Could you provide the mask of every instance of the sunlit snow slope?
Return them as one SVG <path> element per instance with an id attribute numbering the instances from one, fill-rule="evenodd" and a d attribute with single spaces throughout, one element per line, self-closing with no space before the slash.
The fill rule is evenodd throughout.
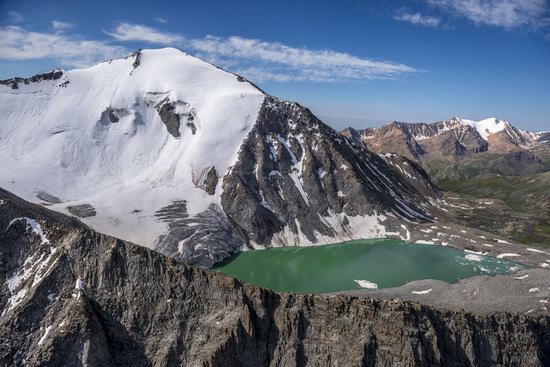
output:
<path id="1" fill-rule="evenodd" d="M 75 207 L 85 213 L 84 222 L 109 234 L 148 246 L 167 229 L 167 224 L 154 216 L 158 210 L 174 202 L 187 201 L 187 212 L 191 215 L 204 211 L 210 204 L 220 202 L 221 179 L 236 160 L 239 148 L 255 122 L 264 97 L 262 92 L 243 79 L 175 49 L 168 48 L 157 50 L 144 50 L 125 59 L 112 60 L 87 69 L 64 71 L 61 78 L 17 83 L 17 87 L 0 84 L 0 186 L 30 201 L 50 204 L 52 209 L 67 212 L 67 207 Z M 213 166 L 218 179 L 216 189 L 211 196 L 204 189 L 204 180 Z"/>

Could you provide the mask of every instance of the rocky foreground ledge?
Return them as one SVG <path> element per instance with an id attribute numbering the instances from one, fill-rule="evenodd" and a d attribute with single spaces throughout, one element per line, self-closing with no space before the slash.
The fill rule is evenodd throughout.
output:
<path id="1" fill-rule="evenodd" d="M 26 202 L 0 189 L 0 248 L 2 263 L 0 305 L 0 366 L 81 366 L 113 366 L 117 365 L 150 366 L 190 365 L 195 366 L 408 366 L 413 365 L 476 366 L 542 366 L 550 364 L 550 316 L 546 313 L 478 312 L 432 306 L 409 301 L 346 295 L 317 296 L 277 293 L 240 282 L 224 275 L 188 267 L 148 249 L 92 231 L 74 219 Z"/>

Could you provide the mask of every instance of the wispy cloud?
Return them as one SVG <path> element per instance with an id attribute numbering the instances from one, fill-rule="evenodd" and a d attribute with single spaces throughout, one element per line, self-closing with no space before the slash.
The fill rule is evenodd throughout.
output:
<path id="1" fill-rule="evenodd" d="M 24 17 L 22 14 L 15 11 L 8 11 L 7 14 L 8 14 L 8 18 L 10 23 L 20 23 L 24 21 Z"/>
<path id="2" fill-rule="evenodd" d="M 167 21 L 165 18 L 158 16 L 153 19 L 160 23 L 164 23 L 162 24 L 168 23 L 168 19 Z"/>
<path id="3" fill-rule="evenodd" d="M 145 42 L 153 44 L 172 45 L 180 45 L 185 39 L 180 35 L 168 32 L 163 32 L 152 27 L 129 23 L 120 23 L 111 31 L 105 31 L 103 32 L 119 41 L 134 41 Z"/>
<path id="4" fill-rule="evenodd" d="M 550 18 L 548 18 L 548 7 L 545 0 L 425 0 L 428 4 L 456 16 L 464 17 L 479 25 L 488 25 L 502 27 L 506 29 L 510 29 L 525 26 L 537 28 L 546 26 Z"/>
<path id="5" fill-rule="evenodd" d="M 128 23 L 119 23 L 114 30 L 105 32 L 119 41 L 137 41 L 155 44 L 176 46 L 184 48 L 195 53 L 199 56 L 212 62 L 242 74 L 252 80 L 261 81 L 267 80 L 284 81 L 313 81 L 326 82 L 389 78 L 394 78 L 403 73 L 410 73 L 420 71 L 413 67 L 388 61 L 380 61 L 363 58 L 346 53 L 329 50 L 315 50 L 291 47 L 277 42 L 271 42 L 234 36 L 227 38 L 209 36 L 202 38 L 189 39 L 177 34 L 166 32 L 147 26 Z"/>
<path id="6" fill-rule="evenodd" d="M 129 23 L 118 23 L 113 30 L 103 32 L 112 37 L 111 40 L 90 40 L 65 32 L 72 25 L 54 20 L 52 25 L 56 32 L 52 33 L 31 31 L 19 26 L 8 26 L 0 27 L 0 60 L 19 60 L 49 58 L 58 59 L 62 65 L 83 67 L 108 59 L 124 56 L 130 53 L 127 48 L 116 44 L 121 42 L 173 46 L 185 49 L 200 57 L 258 82 L 269 80 L 283 82 L 295 81 L 344 82 L 372 79 L 392 79 L 406 73 L 413 73 L 421 71 L 411 66 L 394 62 L 368 59 L 347 53 L 330 50 L 317 50 L 293 47 L 276 42 L 271 42 L 234 36 L 226 38 L 210 36 L 199 38 L 187 38 L 177 33 L 165 32 L 149 26 Z"/>
<path id="7" fill-rule="evenodd" d="M 54 58 L 59 60 L 63 66 L 85 67 L 110 58 L 120 57 L 130 52 L 124 47 L 101 41 L 89 40 L 84 40 L 58 33 L 54 34 L 50 33 L 33 32 L 18 26 L 6 26 L 0 28 L 1 37 L 0 38 L 0 59 L 9 60 L 23 60 L 47 58 Z"/>
<path id="8" fill-rule="evenodd" d="M 265 73 L 257 72 L 256 80 L 265 78 L 281 80 L 281 75 L 288 75 L 288 80 L 335 81 L 343 81 L 382 78 L 391 78 L 403 73 L 417 72 L 415 68 L 402 64 L 385 61 L 377 61 L 331 50 L 313 50 L 305 48 L 295 48 L 280 43 L 237 37 L 222 38 L 209 36 L 205 38 L 188 41 L 190 48 L 198 52 L 207 59 L 214 59 L 223 64 L 242 64 L 250 66 L 255 70 L 263 69 Z M 243 73 L 246 75 L 246 67 Z"/>
<path id="9" fill-rule="evenodd" d="M 56 30 L 61 32 L 69 30 L 74 28 L 75 26 L 74 24 L 66 22 L 54 20 L 52 22 L 52 27 Z"/>
<path id="10" fill-rule="evenodd" d="M 436 27 L 441 23 L 441 18 L 432 16 L 424 15 L 417 12 L 413 13 L 406 10 L 405 9 L 401 9 L 394 14 L 394 19 L 399 21 L 412 23 L 412 24 L 424 26 L 429 27 Z"/>

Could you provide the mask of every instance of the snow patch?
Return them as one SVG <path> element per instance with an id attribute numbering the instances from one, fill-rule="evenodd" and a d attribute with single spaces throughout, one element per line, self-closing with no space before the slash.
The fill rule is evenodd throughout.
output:
<path id="1" fill-rule="evenodd" d="M 435 244 L 434 242 L 425 240 L 417 240 L 413 243 L 418 244 L 434 245 Z"/>
<path id="2" fill-rule="evenodd" d="M 502 259 L 500 258 L 511 257 L 517 257 L 521 255 L 514 253 L 502 253 L 504 254 L 500 254 L 496 256 L 497 258 Z"/>
<path id="3" fill-rule="evenodd" d="M 38 342 L 38 345 L 42 345 L 46 339 L 52 327 L 51 325 L 45 328 L 45 332 L 44 333 Z"/>
<path id="4" fill-rule="evenodd" d="M 25 217 L 19 217 L 12 220 L 11 220 L 6 229 L 6 231 L 10 228 L 12 224 L 18 221 L 22 220 L 26 222 L 26 227 L 41 238 L 41 244 L 46 244 L 50 242 L 47 238 L 40 225 L 36 220 L 31 218 Z"/>
<path id="5" fill-rule="evenodd" d="M 488 136 L 495 133 L 503 130 L 510 126 L 507 121 L 499 120 L 495 118 L 490 118 L 483 120 L 479 121 L 475 121 L 466 119 L 457 119 L 460 123 L 464 125 L 468 125 L 475 128 L 484 140 L 488 141 Z"/>
<path id="6" fill-rule="evenodd" d="M 419 291 L 412 291 L 411 293 L 413 294 L 422 295 L 430 293 L 432 291 L 431 287 L 430 289 Z"/>
<path id="7" fill-rule="evenodd" d="M 526 275 L 514 277 L 513 278 L 518 280 L 522 280 L 528 278 L 529 275 L 527 273 Z"/>

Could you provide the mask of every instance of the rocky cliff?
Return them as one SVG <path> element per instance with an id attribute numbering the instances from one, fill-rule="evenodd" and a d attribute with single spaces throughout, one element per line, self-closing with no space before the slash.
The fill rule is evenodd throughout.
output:
<path id="1" fill-rule="evenodd" d="M 2 190 L 0 194 L 1 309 L 0 328 L 0 366 L 113 366 L 117 365 L 158 366 L 190 365 L 197 366 L 381 366 L 541 366 L 550 364 L 550 318 L 545 314 L 521 315 L 504 312 L 480 314 L 434 308 L 404 301 L 363 298 L 342 295 L 319 296 L 276 293 L 240 282 L 223 275 L 189 267 L 148 249 L 92 231 L 78 221 L 26 202 Z"/>

